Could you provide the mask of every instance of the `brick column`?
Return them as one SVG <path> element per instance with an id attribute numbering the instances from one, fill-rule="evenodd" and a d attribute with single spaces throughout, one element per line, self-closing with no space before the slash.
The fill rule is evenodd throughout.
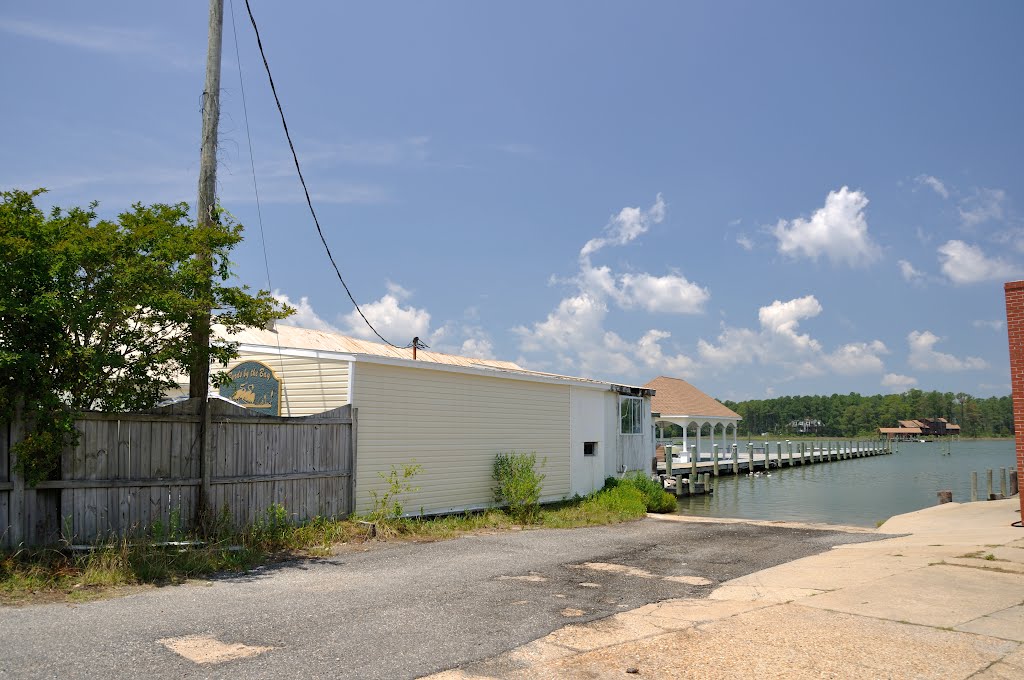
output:
<path id="1" fill-rule="evenodd" d="M 1024 472 L 1024 281 L 1005 282 L 1004 289 L 1006 307 L 1013 406 L 1016 449 L 1016 463 L 1019 480 Z M 1021 517 L 1024 521 L 1024 494 L 1021 494 Z"/>

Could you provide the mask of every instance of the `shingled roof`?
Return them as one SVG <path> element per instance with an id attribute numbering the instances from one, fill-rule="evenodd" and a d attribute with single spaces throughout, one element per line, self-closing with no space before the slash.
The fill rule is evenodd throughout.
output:
<path id="1" fill-rule="evenodd" d="M 656 393 L 652 400 L 652 411 L 667 416 L 700 416 L 741 419 L 741 416 L 684 380 L 664 376 L 660 376 L 644 385 L 645 388 L 655 389 Z"/>

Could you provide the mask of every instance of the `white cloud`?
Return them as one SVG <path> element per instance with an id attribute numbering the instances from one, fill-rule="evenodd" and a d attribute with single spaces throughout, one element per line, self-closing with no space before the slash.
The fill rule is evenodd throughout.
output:
<path id="1" fill-rule="evenodd" d="M 647 273 L 625 274 L 620 277 L 619 295 L 615 296 L 623 307 L 640 306 L 652 313 L 699 313 L 710 296 L 708 290 L 699 286 L 676 274 L 658 277 Z"/>
<path id="2" fill-rule="evenodd" d="M 957 240 L 951 240 L 937 248 L 942 272 L 955 284 L 961 285 L 993 280 L 1006 280 L 1018 278 L 1024 273 L 1024 269 L 1003 258 L 986 256 L 980 247 Z"/>
<path id="3" fill-rule="evenodd" d="M 913 377 L 905 375 L 892 373 L 888 373 L 883 376 L 881 383 L 882 386 L 890 389 L 895 392 L 901 392 L 911 388 L 918 383 L 917 379 Z"/>
<path id="4" fill-rule="evenodd" d="M 1005 322 L 1002 320 L 972 320 L 972 326 L 976 328 L 987 328 L 996 331 L 1002 331 L 1005 327 Z"/>
<path id="5" fill-rule="evenodd" d="M 762 353 L 759 349 L 761 345 L 761 339 L 756 331 L 744 328 L 724 327 L 717 338 L 717 345 L 700 339 L 697 346 L 699 355 L 703 361 L 713 366 L 723 368 L 730 368 L 740 365 L 753 363 L 757 356 Z"/>
<path id="6" fill-rule="evenodd" d="M 754 243 L 750 238 L 745 235 L 741 235 L 736 238 L 736 243 L 741 246 L 744 250 L 748 251 L 752 251 L 754 247 Z"/>
<path id="7" fill-rule="evenodd" d="M 627 310 L 639 308 L 652 313 L 699 313 L 709 298 L 708 291 L 677 273 L 658 276 L 643 272 L 617 275 L 607 266 L 595 266 L 590 259 L 593 254 L 609 246 L 629 244 L 665 217 L 665 203 L 660 193 L 650 209 L 625 208 L 612 218 L 601 236 L 587 241 L 579 253 L 579 270 L 572 278 L 558 282 L 573 285 L 576 291 L 562 300 L 544 319 L 529 326 L 518 326 L 512 330 L 519 337 L 520 349 L 524 354 L 553 353 L 555 367 L 548 358 L 521 358 L 520 363 L 545 369 L 608 377 L 621 376 L 637 379 L 656 371 L 667 372 L 686 377 L 693 375 L 694 363 L 689 356 L 667 350 L 670 333 L 656 329 L 647 330 L 635 342 L 605 328 L 610 303 Z"/>
<path id="8" fill-rule="evenodd" d="M 425 310 L 410 306 L 402 307 L 399 298 L 389 292 L 376 301 L 361 305 L 362 312 L 373 327 L 385 338 L 396 345 L 403 346 L 411 341 L 415 336 L 425 340 L 429 337 L 430 313 Z M 356 310 L 354 309 L 342 318 L 345 324 L 344 333 L 364 339 L 378 341 L 377 337 Z"/>
<path id="9" fill-rule="evenodd" d="M 968 357 L 961 359 L 947 353 L 937 351 L 933 348 L 941 339 L 930 331 L 919 331 L 914 330 L 907 337 L 909 349 L 908 364 L 918 370 L 953 372 L 967 370 L 979 370 L 988 367 L 988 363 L 979 357 Z"/>
<path id="10" fill-rule="evenodd" d="M 483 336 L 481 337 L 472 337 L 465 339 L 460 347 L 459 354 L 470 357 L 486 359 L 495 359 L 493 348 L 493 344 L 489 337 Z"/>
<path id="11" fill-rule="evenodd" d="M 386 288 L 390 294 L 401 300 L 403 300 L 411 296 L 411 291 L 392 281 L 386 280 L 385 284 Z"/>
<path id="12" fill-rule="evenodd" d="M 881 373 L 884 369 L 884 363 L 879 355 L 889 353 L 887 347 L 880 341 L 876 340 L 870 343 L 851 343 L 844 345 L 825 357 L 825 362 L 834 372 L 843 375 L 853 375 L 869 373 Z"/>
<path id="13" fill-rule="evenodd" d="M 410 305 L 403 307 L 401 301 L 411 296 L 411 292 L 398 283 L 386 281 L 388 293 L 378 300 L 361 306 L 368 319 L 383 336 L 396 345 L 403 346 L 409 343 L 413 337 L 418 337 L 434 351 L 477 358 L 494 359 L 494 343 L 489 334 L 479 325 L 452 321 L 447 322 L 435 330 L 430 329 L 431 315 L 424 309 L 419 309 Z M 307 297 L 302 296 L 297 303 L 279 291 L 274 291 L 274 298 L 295 308 L 296 312 L 281 323 L 300 327 L 338 333 L 373 341 L 380 341 L 355 310 L 343 316 L 344 328 L 340 328 L 323 319 L 313 308 Z M 464 316 L 475 321 L 476 310 L 470 307 Z"/>
<path id="14" fill-rule="evenodd" d="M 949 199 L 949 191 L 941 180 L 933 176 L 923 174 L 914 179 L 916 182 L 933 190 L 933 191 L 944 199 Z"/>
<path id="15" fill-rule="evenodd" d="M 797 350 L 820 350 L 820 344 L 807 334 L 800 334 L 796 332 L 801 320 L 817 316 L 822 310 L 820 303 L 812 294 L 804 297 L 782 302 L 777 300 L 759 310 L 759 318 L 762 328 L 786 340 Z"/>
<path id="16" fill-rule="evenodd" d="M 898 263 L 902 277 L 907 281 L 911 283 L 916 283 L 922 281 L 924 278 L 924 273 L 916 269 L 909 261 L 900 259 Z"/>
<path id="17" fill-rule="evenodd" d="M 982 188 L 975 189 L 971 195 L 961 200 L 959 209 L 962 225 L 967 228 L 973 228 L 989 220 L 1001 220 L 1004 215 L 1004 204 L 1006 200 L 1006 192 L 1000 189 L 992 189 Z"/>
<path id="18" fill-rule="evenodd" d="M 881 250 L 868 233 L 868 225 L 863 211 L 869 202 L 864 192 L 850 190 L 844 185 L 840 190 L 828 193 L 824 207 L 817 210 L 809 219 L 797 218 L 790 221 L 780 220 L 772 232 L 778 240 L 778 252 L 793 257 L 801 256 L 816 260 L 823 255 L 834 264 L 844 264 L 855 267 L 869 264 L 880 257 Z"/>
<path id="19" fill-rule="evenodd" d="M 880 355 L 889 353 L 882 341 L 848 343 L 829 353 L 824 351 L 820 342 L 807 333 L 800 333 L 800 322 L 818 316 L 822 311 L 822 306 L 815 296 L 809 295 L 783 302 L 778 300 L 760 308 L 758 316 L 760 326 L 758 330 L 724 326 L 715 343 L 700 339 L 697 346 L 701 361 L 710 367 L 725 370 L 757 362 L 763 366 L 779 367 L 785 371 L 785 379 L 820 375 L 828 371 L 844 375 L 879 372 L 885 369 Z"/>
<path id="20" fill-rule="evenodd" d="M 338 328 L 326 321 L 317 314 L 309 302 L 308 297 L 302 296 L 298 302 L 291 301 L 285 293 L 275 290 L 272 295 L 279 301 L 296 309 L 295 313 L 282 321 L 283 324 L 310 329 L 334 332 L 340 332 Z"/>
<path id="21" fill-rule="evenodd" d="M 583 247 L 580 253 L 581 257 L 586 257 L 609 245 L 625 245 L 649 230 L 650 226 L 661 222 L 665 217 L 666 205 L 660 193 L 656 197 L 654 205 L 646 211 L 636 207 L 625 207 L 618 214 L 613 216 L 604 230 L 604 235 L 590 240 Z"/>

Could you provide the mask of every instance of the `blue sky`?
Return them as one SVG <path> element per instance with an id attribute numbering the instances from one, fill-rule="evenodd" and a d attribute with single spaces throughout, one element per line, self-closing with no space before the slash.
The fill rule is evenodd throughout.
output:
<path id="1" fill-rule="evenodd" d="M 251 0 L 310 189 L 340 267 L 365 312 L 396 345 L 419 335 L 436 349 L 516 360 L 531 368 L 639 383 L 662 374 L 684 377 L 720 398 L 743 399 L 792 394 L 902 391 L 910 387 L 988 395 L 1010 393 L 1002 282 L 1024 277 L 1023 127 L 1024 5 L 1015 2 L 561 3 L 279 3 Z M 24 3 L 0 8 L 0 85 L 5 93 L 0 133 L 0 188 L 49 187 L 46 202 L 67 206 L 99 200 L 102 214 L 115 214 L 133 202 L 195 201 L 207 2 Z M 225 27 L 219 191 L 222 203 L 247 227 L 247 241 L 235 251 L 239 277 L 253 287 L 267 287 L 239 83 L 242 70 L 273 289 L 299 307 L 298 323 L 365 335 L 324 256 L 294 174 L 242 1 L 235 0 L 238 57 L 229 14 Z"/>

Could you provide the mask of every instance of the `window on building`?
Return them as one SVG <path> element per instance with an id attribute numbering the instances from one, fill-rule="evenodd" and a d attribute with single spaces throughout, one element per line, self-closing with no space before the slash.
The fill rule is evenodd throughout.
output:
<path id="1" fill-rule="evenodd" d="M 598 443 L 599 442 L 589 441 L 583 443 L 583 452 L 584 456 L 596 456 Z"/>
<path id="2" fill-rule="evenodd" d="M 636 397 L 621 397 L 620 406 L 620 434 L 643 434 L 643 402 L 642 398 Z"/>

